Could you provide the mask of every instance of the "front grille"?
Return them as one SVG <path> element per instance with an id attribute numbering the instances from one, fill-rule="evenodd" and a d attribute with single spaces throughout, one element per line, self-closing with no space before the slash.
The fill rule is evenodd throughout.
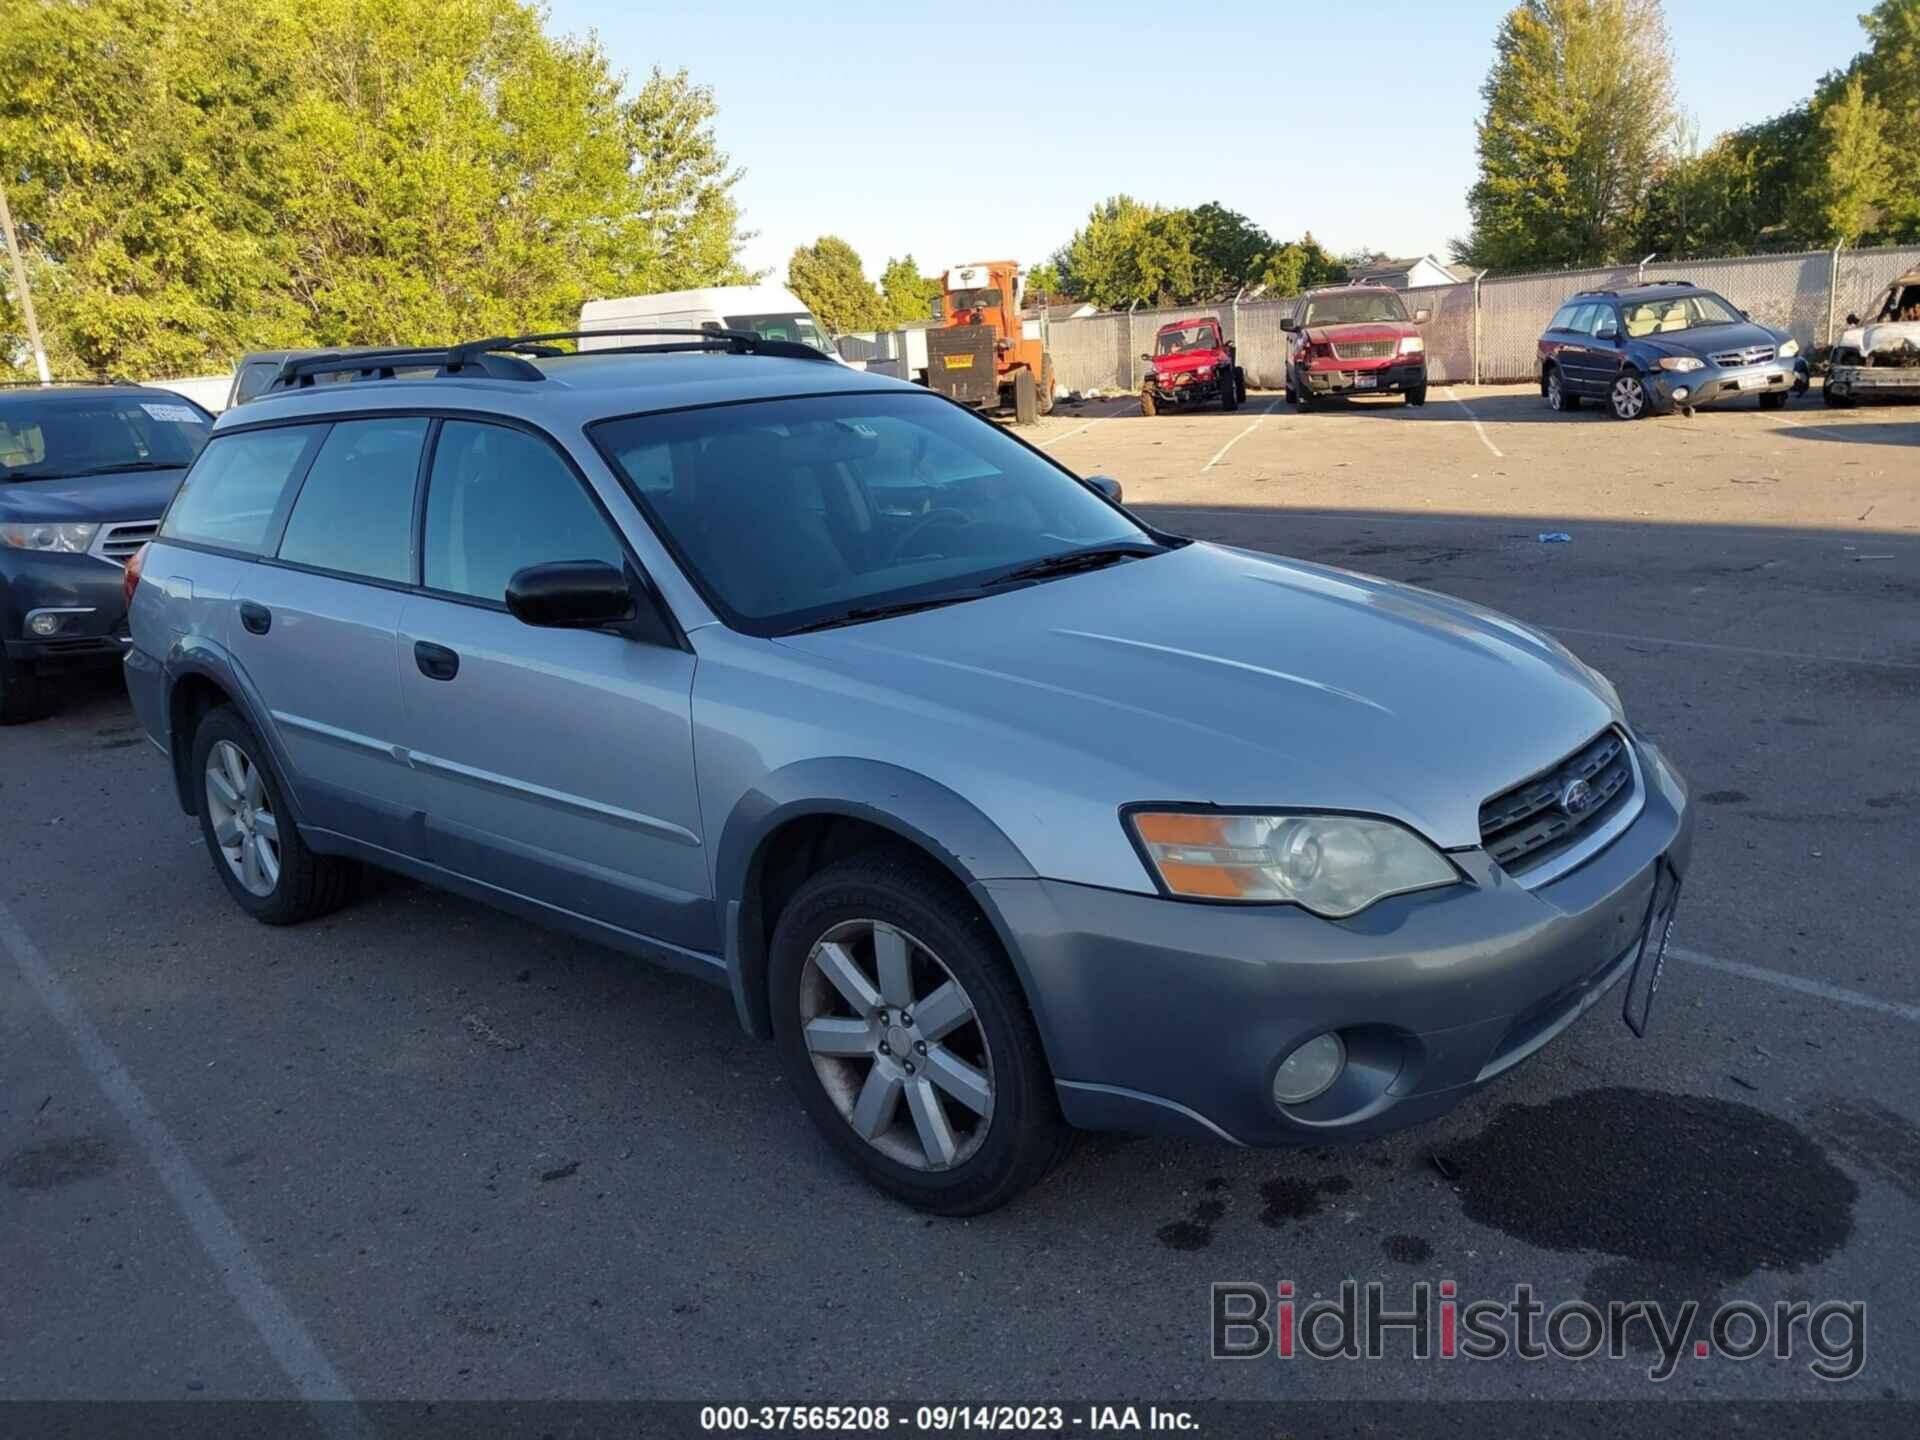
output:
<path id="1" fill-rule="evenodd" d="M 1480 807 L 1479 824 L 1483 848 L 1509 873 L 1520 874 L 1551 858 L 1603 824 L 1631 801 L 1635 777 L 1624 736 L 1611 728 L 1558 765 L 1490 799 Z M 1584 793 L 1574 788 L 1582 781 L 1586 787 Z"/>
<path id="2" fill-rule="evenodd" d="M 100 558 L 124 565 L 140 546 L 153 538 L 161 521 L 155 520 L 122 522 L 103 525 L 91 548 L 91 553 Z"/>
<path id="3" fill-rule="evenodd" d="M 1776 346 L 1762 345 L 1714 353 L 1710 357 L 1714 364 L 1723 368 L 1735 368 L 1760 364 L 1771 361 L 1775 358 Z"/>
<path id="4" fill-rule="evenodd" d="M 1391 340 L 1369 340 L 1371 341 L 1333 342 L 1332 349 L 1335 357 L 1341 359 L 1374 359 L 1387 357 L 1393 353 L 1396 341 Z"/>

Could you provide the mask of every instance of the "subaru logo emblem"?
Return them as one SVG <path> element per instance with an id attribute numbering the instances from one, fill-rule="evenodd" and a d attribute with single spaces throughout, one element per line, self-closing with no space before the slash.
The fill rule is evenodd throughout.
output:
<path id="1" fill-rule="evenodd" d="M 1577 818 L 1589 810 L 1594 802 L 1594 792 L 1586 779 L 1575 779 L 1567 784 L 1561 792 L 1558 801 L 1559 807 L 1567 816 Z"/>

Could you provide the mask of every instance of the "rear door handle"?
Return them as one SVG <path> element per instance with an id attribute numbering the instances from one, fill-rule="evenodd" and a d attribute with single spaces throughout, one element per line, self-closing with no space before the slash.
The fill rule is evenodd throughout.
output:
<path id="1" fill-rule="evenodd" d="M 439 645 L 423 641 L 416 641 L 414 648 L 416 663 L 421 673 L 429 679 L 444 681 L 452 681 L 458 673 L 459 657 L 455 651 Z"/>
<path id="2" fill-rule="evenodd" d="M 272 613 L 268 608 L 255 602 L 242 600 L 237 608 L 243 625 L 251 634 L 264 635 L 271 629 Z"/>

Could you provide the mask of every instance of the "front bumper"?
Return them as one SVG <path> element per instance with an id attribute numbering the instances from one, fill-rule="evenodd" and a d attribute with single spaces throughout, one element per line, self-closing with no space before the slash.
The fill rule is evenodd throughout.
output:
<path id="1" fill-rule="evenodd" d="M 1805 394 L 1810 384 L 1810 369 L 1804 357 L 1798 357 L 1751 366 L 1721 368 L 1710 364 L 1701 370 L 1689 372 L 1655 370 L 1649 387 L 1656 409 L 1665 413 L 1681 406 L 1701 408 L 1771 393 Z"/>
<path id="2" fill-rule="evenodd" d="M 1869 366 L 1835 366 L 1826 379 L 1826 389 L 1836 395 L 1870 397 L 1920 396 L 1920 368 L 1904 368 Z"/>
<path id="3" fill-rule="evenodd" d="M 1157 376 L 1149 376 L 1145 383 L 1158 404 L 1175 406 L 1191 404 L 1218 404 L 1222 398 L 1223 376 L 1216 371 L 1204 377 L 1188 379 L 1178 383 L 1163 381 Z"/>
<path id="4" fill-rule="evenodd" d="M 8 660 L 47 669 L 56 665 L 118 659 L 128 644 L 121 566 L 84 554 L 50 554 L 9 548 L 0 552 L 0 643 Z M 60 629 L 51 637 L 35 637 L 26 631 L 28 617 L 42 610 L 60 614 Z"/>
<path id="5" fill-rule="evenodd" d="M 1539 1050 L 1627 975 L 1663 863 L 1683 875 L 1690 857 L 1692 818 L 1684 785 L 1654 746 L 1639 742 L 1646 803 L 1637 819 L 1611 845 L 1568 874 L 1529 892 L 1476 851 L 1455 854 L 1470 884 L 1381 902 L 1350 921 L 1328 922 L 1296 908 L 1194 904 L 1045 880 L 991 880 L 976 887 L 1014 945 L 1069 1121 L 1083 1128 L 1206 1135 L 1252 1145 L 1287 1145 L 1370 1135 L 1437 1117 L 1477 1087 Z M 1342 1030 L 1357 1078 L 1302 1106 L 1281 1108 L 1270 1099 L 1274 1070 L 1297 1045 L 1327 1030 Z"/>
<path id="6" fill-rule="evenodd" d="M 1339 361 L 1320 362 L 1328 367 L 1299 370 L 1299 380 L 1314 396 L 1359 394 L 1398 393 L 1426 387 L 1427 371 L 1424 361 L 1379 366 L 1355 365 L 1340 367 Z M 1373 385 L 1366 385 L 1362 377 L 1371 378 Z"/>

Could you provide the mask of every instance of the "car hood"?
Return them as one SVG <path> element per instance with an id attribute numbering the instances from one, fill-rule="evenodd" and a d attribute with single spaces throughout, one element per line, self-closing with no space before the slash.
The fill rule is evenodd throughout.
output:
<path id="1" fill-rule="evenodd" d="M 1656 332 L 1642 338 L 1642 342 L 1659 353 L 1704 358 L 1723 351 L 1777 345 L 1786 339 L 1784 334 L 1750 322 L 1707 326 L 1694 331 Z"/>
<path id="2" fill-rule="evenodd" d="M 1226 353 L 1220 350 L 1204 350 L 1152 357 L 1152 364 L 1156 374 L 1167 376 L 1191 372 L 1225 363 Z"/>
<path id="3" fill-rule="evenodd" d="M 1350 343 L 1384 339 L 1393 340 L 1421 334 L 1419 327 L 1411 322 L 1391 321 L 1369 321 L 1327 325 L 1317 324 L 1308 327 L 1305 333 L 1309 339 L 1317 343 L 1337 342 Z"/>
<path id="4" fill-rule="evenodd" d="M 163 471 L 146 471 L 72 478 L 0 482 L 0 520 L 11 522 L 76 523 L 158 519 L 166 508 L 186 471 L 185 467 Z"/>
<path id="5" fill-rule="evenodd" d="M 1007 771 L 1030 767 L 1036 785 L 1058 785 L 1067 770 L 1087 768 L 1101 802 L 1164 801 L 1366 811 L 1399 818 L 1447 849 L 1477 846 L 1480 801 L 1559 761 L 1619 717 L 1609 689 L 1557 642 L 1494 612 L 1430 592 L 1345 571 L 1195 542 L 1173 552 L 921 614 L 786 638 L 782 642 L 925 715 L 962 716 L 985 752 Z"/>
<path id="6" fill-rule="evenodd" d="M 1905 347 L 1920 347 L 1920 322 L 1904 321 L 1889 321 L 1848 328 L 1842 335 L 1838 343 L 1859 350 L 1863 355 L 1883 351 L 1899 350 Z"/>

